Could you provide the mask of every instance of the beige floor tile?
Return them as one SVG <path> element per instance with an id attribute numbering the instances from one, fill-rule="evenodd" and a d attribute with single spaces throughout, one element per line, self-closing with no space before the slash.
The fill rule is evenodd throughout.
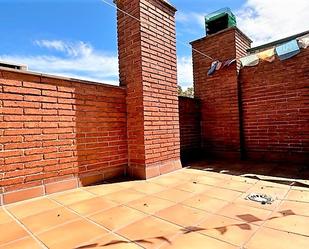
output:
<path id="1" fill-rule="evenodd" d="M 265 194 L 270 196 L 274 199 L 283 199 L 286 195 L 289 190 L 288 188 L 278 188 L 271 185 L 264 185 L 259 183 L 257 184 L 256 184 L 245 193 L 249 194 L 250 193 Z"/>
<path id="2" fill-rule="evenodd" d="M 27 237 L 13 241 L 9 242 L 9 243 L 2 246 L 0 244 L 0 249 L 40 249 L 42 248 L 40 244 L 31 237 Z"/>
<path id="3" fill-rule="evenodd" d="M 253 236 L 249 242 L 245 247 L 247 249 L 259 249 L 263 248 L 280 249 L 307 249 L 309 244 L 309 237 L 301 236 L 290 233 L 266 228 L 262 228 Z"/>
<path id="4" fill-rule="evenodd" d="M 0 225 L 0 245 L 25 237 L 29 235 L 19 224 L 14 221 L 9 221 L 11 222 L 4 223 Z"/>
<path id="5" fill-rule="evenodd" d="M 165 242 L 170 240 L 174 235 L 181 231 L 180 227 L 167 222 L 157 218 L 150 216 L 145 218 L 127 226 L 122 229 L 120 229 L 117 233 L 138 244 L 146 248 L 156 248 Z"/>
<path id="6" fill-rule="evenodd" d="M 213 213 L 215 213 L 217 212 L 229 203 L 229 202 L 210 197 L 204 194 L 199 194 L 195 196 L 188 199 L 181 203 L 183 204 L 191 207 L 196 208 Z"/>
<path id="7" fill-rule="evenodd" d="M 221 187 L 237 191 L 244 192 L 248 191 L 249 189 L 253 187 L 253 184 L 249 182 L 246 182 L 246 179 L 243 183 L 243 181 L 229 180 L 231 181 L 228 181 Z"/>
<path id="8" fill-rule="evenodd" d="M 53 201 L 46 198 L 40 198 L 38 199 L 21 202 L 7 206 L 7 209 L 16 217 L 20 219 L 25 217 L 30 216 L 56 208 L 60 207 L 60 205 L 59 205 Z"/>
<path id="9" fill-rule="evenodd" d="M 77 249 L 80 248 L 80 249 L 84 248 L 84 249 L 88 248 L 92 248 L 113 249 L 139 249 L 143 248 L 134 243 L 125 239 L 121 237 L 111 233 L 104 236 L 86 243 L 82 243 Z"/>
<path id="10" fill-rule="evenodd" d="M 229 244 L 207 236 L 197 233 L 191 232 L 193 233 L 184 234 L 179 236 L 172 240 L 170 244 L 166 243 L 162 248 L 163 249 L 234 249 L 238 248 Z"/>
<path id="11" fill-rule="evenodd" d="M 128 203 L 126 205 L 135 209 L 139 210 L 148 214 L 152 214 L 166 208 L 171 206 L 175 204 L 174 203 L 170 201 L 153 196 L 146 196 L 144 197 L 139 199 Z"/>
<path id="12" fill-rule="evenodd" d="M 235 204 L 231 204 L 229 205 L 228 205 L 218 212 L 218 214 L 235 219 L 240 220 L 240 221 L 252 224 L 261 224 L 270 217 L 271 211 L 252 207 Z"/>
<path id="13" fill-rule="evenodd" d="M 68 207 L 81 215 L 88 215 L 92 213 L 101 211 L 117 206 L 118 204 L 112 201 L 105 199 L 101 197 L 95 197 L 90 199 L 89 199 L 79 202 L 73 204 L 68 206 Z"/>
<path id="14" fill-rule="evenodd" d="M 227 201 L 232 201 L 234 200 L 242 194 L 242 193 L 237 191 L 221 188 L 214 187 L 214 188 L 209 189 L 202 193 L 204 194 L 211 197 Z"/>
<path id="15" fill-rule="evenodd" d="M 236 175 L 232 175 L 234 176 L 231 176 L 231 180 L 233 180 L 242 182 L 254 184 L 258 182 L 259 180 L 246 177 Z"/>
<path id="16" fill-rule="evenodd" d="M 138 192 L 134 190 L 128 189 L 124 189 L 104 196 L 105 199 L 108 199 L 117 203 L 121 204 L 130 202 L 141 198 L 145 196 L 145 194 Z"/>
<path id="17" fill-rule="evenodd" d="M 105 195 L 113 193 L 121 190 L 126 188 L 119 185 L 111 183 L 112 184 L 103 184 L 94 186 L 86 187 L 85 186 L 85 190 L 86 190 L 96 195 Z"/>
<path id="18" fill-rule="evenodd" d="M 177 203 L 185 200 L 192 196 L 192 193 L 186 191 L 175 189 L 177 188 L 172 188 L 165 190 L 161 192 L 154 194 L 154 196 L 156 196 L 160 198 L 175 202 L 177 202 Z"/>
<path id="19" fill-rule="evenodd" d="M 37 214 L 23 218 L 21 221 L 31 232 L 36 234 L 37 233 L 45 231 L 54 227 L 73 220 L 79 218 L 79 216 L 68 210 L 65 208 L 62 207 L 58 208 L 47 211 Z"/>
<path id="20" fill-rule="evenodd" d="M 293 200 L 298 201 L 305 202 L 309 203 L 309 191 L 301 190 L 290 190 L 285 199 L 289 200 Z"/>
<path id="21" fill-rule="evenodd" d="M 50 198 L 62 204 L 63 205 L 70 205 L 74 203 L 75 203 L 95 197 L 93 194 L 88 192 L 81 189 L 76 189 L 72 191 L 67 191 L 63 193 L 58 193 L 50 196 Z"/>
<path id="22" fill-rule="evenodd" d="M 194 181 L 193 182 L 185 183 L 177 186 L 174 188 L 181 190 L 186 191 L 188 192 L 198 194 L 196 193 L 201 193 L 210 189 L 214 187 L 212 186 L 196 183 L 198 182 Z"/>
<path id="23" fill-rule="evenodd" d="M 148 182 L 144 181 L 146 182 L 139 183 L 132 187 L 133 190 L 146 194 L 154 194 L 167 189 L 167 188 L 160 185 L 154 183 Z"/>
<path id="24" fill-rule="evenodd" d="M 173 187 L 178 185 L 184 182 L 181 179 L 174 177 L 168 175 L 166 176 L 163 175 L 163 176 L 156 177 L 152 179 L 146 181 L 149 182 L 155 183 L 166 187 Z"/>
<path id="25" fill-rule="evenodd" d="M 266 222 L 264 226 L 271 228 L 299 234 L 304 235 L 309 237 L 309 217 L 295 215 L 292 210 L 288 210 L 281 212 L 277 212 L 272 215 L 270 219 Z"/>
<path id="26" fill-rule="evenodd" d="M 189 229 L 189 227 L 197 225 L 198 222 L 205 218 L 209 216 L 210 214 L 201 210 L 200 210 L 186 206 L 179 204 L 177 204 L 173 206 L 160 211 L 154 215 L 172 223 L 174 223 L 181 226 L 186 227 Z"/>
<path id="27" fill-rule="evenodd" d="M 226 217 L 216 215 L 212 215 L 204 220 L 202 223 L 197 226 L 197 231 L 201 233 L 227 242 L 237 246 L 240 246 L 251 237 L 258 228 L 257 226 Z"/>
<path id="28" fill-rule="evenodd" d="M 89 218 L 97 223 L 98 223 L 111 230 L 119 229 L 120 228 L 131 223 L 141 219 L 147 216 L 143 213 L 137 210 L 128 207 L 122 206 L 118 206 L 96 214 L 89 217 Z"/>
<path id="29" fill-rule="evenodd" d="M 79 220 L 58 227 L 54 229 L 42 233 L 37 235 L 37 236 L 47 247 L 52 248 L 57 248 L 61 249 L 66 248 L 76 248 L 81 244 L 89 241 L 103 235 L 108 233 L 106 229 L 101 228 L 94 224 L 88 221 L 84 220 Z"/>
<path id="30" fill-rule="evenodd" d="M 214 186 L 222 186 L 226 181 L 223 179 L 218 178 L 214 177 L 206 176 L 200 176 L 197 181 L 198 183 L 203 184 Z"/>
<path id="31" fill-rule="evenodd" d="M 309 216 L 309 203 L 306 202 L 290 201 L 287 200 L 282 202 L 277 210 L 278 211 L 282 212 L 285 211 L 290 211 L 298 215 Z"/>

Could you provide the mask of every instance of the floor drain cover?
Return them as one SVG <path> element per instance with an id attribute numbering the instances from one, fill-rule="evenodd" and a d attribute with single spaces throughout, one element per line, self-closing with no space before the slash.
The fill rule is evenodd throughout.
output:
<path id="1" fill-rule="evenodd" d="M 253 201 L 258 202 L 264 205 L 267 204 L 272 204 L 273 200 L 274 201 L 271 197 L 266 195 L 267 194 L 260 194 L 253 193 L 249 194 L 246 198 L 246 200 L 250 200 Z"/>

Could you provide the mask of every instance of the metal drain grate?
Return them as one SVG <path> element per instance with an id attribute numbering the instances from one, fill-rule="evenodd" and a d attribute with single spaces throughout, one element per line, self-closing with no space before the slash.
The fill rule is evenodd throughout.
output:
<path id="1" fill-rule="evenodd" d="M 272 197 L 268 196 L 265 194 L 260 194 L 252 193 L 250 194 L 244 199 L 248 200 L 258 202 L 264 205 L 267 204 L 272 204 L 274 200 Z"/>

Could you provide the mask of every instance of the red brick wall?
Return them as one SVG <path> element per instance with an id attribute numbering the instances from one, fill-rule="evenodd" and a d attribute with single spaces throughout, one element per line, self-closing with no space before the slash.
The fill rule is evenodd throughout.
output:
<path id="1" fill-rule="evenodd" d="M 212 75 L 208 77 L 207 73 L 212 61 L 208 58 L 193 50 L 194 87 L 195 91 L 195 96 L 201 103 L 201 107 L 202 147 L 209 156 L 215 156 L 240 157 L 239 108 L 238 101 L 237 68 L 235 63 L 229 67 L 216 72 Z M 244 53 L 245 49 L 250 46 L 250 40 L 236 28 L 231 28 L 218 33 L 207 36 L 191 43 L 193 48 L 212 57 L 221 61 L 234 58 Z"/>
<path id="2" fill-rule="evenodd" d="M 76 187 L 78 183 L 76 179 L 82 184 L 86 184 L 114 176 L 124 174 L 127 163 L 126 116 L 125 88 L 96 84 L 88 84 L 77 81 L 60 79 L 38 75 L 0 70 L 0 193 L 4 192 L 4 202 L 10 202 L 17 198 L 27 198 L 68 188 Z M 32 192 L 21 192 L 19 197 L 12 196 L 11 191 L 35 187 Z M 62 185 L 57 182 L 65 180 Z"/>
<path id="3" fill-rule="evenodd" d="M 240 72 L 240 78 L 242 94 L 243 118 L 245 143 L 245 147 L 249 158 L 256 158 L 270 160 L 279 160 L 308 161 L 309 149 L 309 109 L 308 105 L 309 101 L 308 89 L 309 77 L 309 49 L 305 49 L 298 55 L 290 59 L 283 61 L 277 59 L 272 63 L 262 62 L 256 67 L 250 67 L 243 68 Z"/>
<path id="4" fill-rule="evenodd" d="M 179 97 L 179 109 L 180 131 L 180 137 L 181 157 L 185 160 L 189 159 L 193 159 L 199 156 L 201 147 L 201 138 L 200 115 L 200 108 L 199 101 L 196 99 L 185 97 Z"/>
<path id="5" fill-rule="evenodd" d="M 127 86 L 128 134 L 129 158 L 129 173 L 140 178 L 149 178 L 181 167 L 180 160 L 180 149 L 179 126 L 177 83 L 176 56 L 175 9 L 163 0 L 117 0 L 118 7 L 139 19 L 141 23 L 118 10 L 118 43 L 120 67 L 120 77 L 121 85 Z"/>

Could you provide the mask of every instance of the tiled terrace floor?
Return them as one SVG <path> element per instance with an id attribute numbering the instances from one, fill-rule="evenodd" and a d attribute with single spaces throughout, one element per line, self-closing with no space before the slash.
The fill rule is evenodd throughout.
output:
<path id="1" fill-rule="evenodd" d="M 129 248 L 134 248 L 221 249 L 243 248 L 250 249 L 305 249 L 309 248 L 309 189 L 267 182 L 236 176 L 194 169 L 184 169 L 146 181 L 131 181 L 98 185 L 78 189 L 55 194 L 40 198 L 0 207 L 0 249 L 9 248 L 21 248 L 25 249 L 44 248 Z M 263 205 L 245 200 L 246 195 L 251 192 L 266 193 L 276 199 L 272 205 Z"/>

